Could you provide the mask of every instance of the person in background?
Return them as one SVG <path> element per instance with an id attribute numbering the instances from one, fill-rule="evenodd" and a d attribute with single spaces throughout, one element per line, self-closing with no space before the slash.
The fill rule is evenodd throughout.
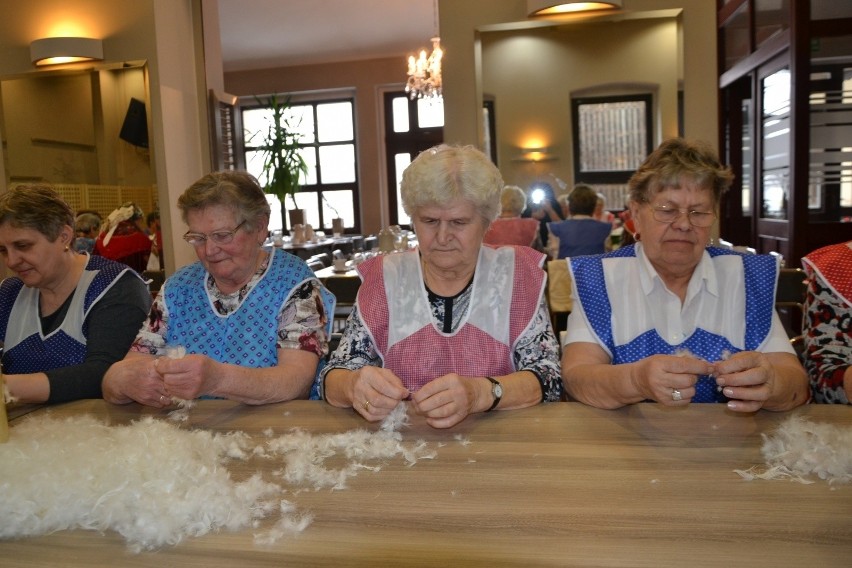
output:
<path id="1" fill-rule="evenodd" d="M 526 246 L 541 250 L 539 231 L 539 223 L 533 218 L 522 218 L 521 215 L 526 205 L 526 195 L 520 187 L 513 185 L 506 185 L 501 192 L 501 212 L 499 217 L 492 222 L 484 238 L 484 243 L 491 245 L 515 245 Z"/>
<path id="2" fill-rule="evenodd" d="M 158 211 L 152 211 L 146 216 L 147 234 L 152 243 L 151 250 L 151 255 L 147 265 L 149 270 L 163 270 L 165 265 L 163 255 L 163 243 L 162 236 L 160 215 Z M 153 260 L 151 257 L 155 257 Z"/>
<path id="3" fill-rule="evenodd" d="M 547 224 L 550 235 L 548 239 L 548 250 L 553 258 L 559 259 L 581 255 L 600 254 L 605 252 L 612 227 L 609 223 L 592 219 L 599 195 L 590 186 L 579 184 L 572 189 L 567 199 L 569 218 L 563 221 Z"/>
<path id="4" fill-rule="evenodd" d="M 75 219 L 75 229 L 76 237 L 74 243 L 74 250 L 79 253 L 85 253 L 92 254 L 94 250 L 96 238 L 99 232 L 101 221 L 101 217 L 91 212 L 79 213 Z"/>
<path id="5" fill-rule="evenodd" d="M 852 241 L 821 248 L 805 256 L 801 261 L 808 276 L 808 286 L 805 303 L 804 364 L 809 374 L 812 393 L 815 402 L 849 404 L 852 400 Z"/>
<path id="6" fill-rule="evenodd" d="M 422 152 L 402 173 L 401 194 L 404 211 L 411 217 L 419 248 L 374 258 L 357 265 L 362 281 L 354 308 L 345 325 L 341 342 L 321 375 L 322 393 L 330 405 L 353 408 L 371 422 L 385 418 L 401 401 L 411 397 L 414 409 L 434 428 L 452 427 L 473 413 L 521 408 L 547 401 L 559 401 L 562 391 L 558 359 L 558 344 L 551 327 L 544 291 L 543 253 L 524 247 L 483 247 L 483 236 L 498 213 L 503 182 L 499 171 L 485 154 L 471 146 L 441 146 Z"/>
<path id="7" fill-rule="evenodd" d="M 542 247 L 547 247 L 548 243 L 549 232 L 547 227 L 548 223 L 566 219 L 561 205 L 554 193 L 552 186 L 547 183 L 537 183 L 531 186 L 528 196 L 527 206 L 521 216 L 525 218 L 530 217 L 536 219 L 539 223 L 539 234 Z"/>
<path id="8" fill-rule="evenodd" d="M 662 143 L 644 162 L 629 181 L 631 215 L 638 234 L 637 243 L 603 255 L 574 257 L 569 263 L 576 289 L 562 356 L 563 378 L 570 397 L 593 406 L 609 409 L 648 400 L 671 406 L 682 406 L 694 402 L 726 402 L 730 411 L 788 410 L 808 401 L 808 380 L 773 306 L 778 273 L 778 260 L 770 255 L 745 254 L 708 246 L 722 192 L 728 188 L 733 177 L 708 146 L 676 138 Z"/>
<path id="9" fill-rule="evenodd" d="M 614 214 L 606 209 L 606 197 L 598 191 L 597 196 L 596 205 L 591 217 L 596 220 L 608 223 L 615 228 L 616 218 Z"/>
<path id="10" fill-rule="evenodd" d="M 269 250 L 262 248 L 267 236 L 270 207 L 255 177 L 243 171 L 218 171 L 200 178 L 179 197 L 177 204 L 189 229 L 183 237 L 200 260 L 182 268 L 166 280 L 155 299 L 149 317 L 138 334 L 127 357 L 110 368 L 104 380 L 104 399 L 120 405 L 134 401 L 159 408 L 171 404 L 171 398 L 192 399 L 203 397 L 227 398 L 250 404 L 264 404 L 317 395 L 312 391 L 318 366 L 327 353 L 335 298 L 323 287 L 303 260 L 278 248 Z M 188 355 L 180 358 L 161 357 L 169 352 L 167 346 L 182 346 Z"/>
<path id="11" fill-rule="evenodd" d="M 152 244 L 144 230 L 142 210 L 132 202 L 127 202 L 112 212 L 98 237 L 95 246 L 95 254 L 126 264 L 141 274 L 147 267 Z"/>
<path id="12" fill-rule="evenodd" d="M 3 374 L 10 393 L 17 401 L 28 403 L 58 403 L 84 398 L 101 398 L 101 381 L 110 365 L 125 355 L 150 306 L 151 297 L 143 280 L 125 265 L 101 257 L 78 253 L 74 250 L 75 220 L 72 209 L 51 187 L 40 185 L 19 185 L 0 196 L 0 252 L 7 267 L 14 275 L 0 283 L 0 339 L 5 349 L 3 356 Z"/>

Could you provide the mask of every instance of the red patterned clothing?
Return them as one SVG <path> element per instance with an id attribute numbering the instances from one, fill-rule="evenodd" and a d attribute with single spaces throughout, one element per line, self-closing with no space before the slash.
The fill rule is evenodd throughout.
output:
<path id="1" fill-rule="evenodd" d="M 810 376 L 814 402 L 849 404 L 848 394 L 844 389 L 844 376 L 852 361 L 852 241 L 818 249 L 802 259 L 803 266 L 809 277 L 809 282 L 805 307 L 805 366 Z"/>
<path id="2" fill-rule="evenodd" d="M 128 265 L 140 274 L 147 268 L 148 258 L 150 254 L 152 242 L 145 233 L 138 229 L 133 221 L 122 221 L 117 227 L 107 245 L 103 244 L 106 233 L 101 233 L 96 240 L 94 253 L 98 255 Z"/>

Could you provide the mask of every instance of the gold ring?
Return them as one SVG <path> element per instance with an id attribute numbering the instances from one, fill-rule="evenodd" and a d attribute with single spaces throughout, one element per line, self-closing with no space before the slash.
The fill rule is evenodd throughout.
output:
<path id="1" fill-rule="evenodd" d="M 369 412 L 369 408 L 371 404 L 371 403 L 368 399 L 363 405 L 363 407 L 365 411 Z"/>

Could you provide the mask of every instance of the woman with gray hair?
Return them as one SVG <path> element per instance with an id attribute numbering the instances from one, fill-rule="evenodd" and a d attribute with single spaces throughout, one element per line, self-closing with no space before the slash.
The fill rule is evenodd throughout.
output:
<path id="1" fill-rule="evenodd" d="M 671 406 L 719 402 L 736 412 L 749 413 L 761 409 L 788 410 L 808 401 L 808 380 L 773 306 L 778 272 L 778 259 L 769 255 L 744 254 L 708 246 L 722 194 L 730 184 L 733 176 L 707 145 L 676 138 L 662 143 L 631 176 L 629 208 L 637 231 L 637 243 L 603 255 L 577 256 L 568 261 L 575 285 L 575 296 L 568 322 L 562 360 L 564 384 L 573 399 L 608 409 L 648 400 Z"/>
<path id="2" fill-rule="evenodd" d="M 165 282 L 126 359 L 112 366 L 104 380 L 104 399 L 121 404 L 133 401 L 160 408 L 171 404 L 172 398 L 191 399 L 202 397 L 227 398 L 254 405 L 316 396 L 312 389 L 318 365 L 327 353 L 334 298 L 319 282 L 304 261 L 279 249 L 267 250 L 261 247 L 267 238 L 270 210 L 266 197 L 255 178 L 246 172 L 222 171 L 203 176 L 181 195 L 177 204 L 189 229 L 182 238 L 193 248 L 200 261 L 180 269 Z M 187 355 L 179 358 L 162 357 L 169 346 L 182 347 Z"/>
<path id="3" fill-rule="evenodd" d="M 64 402 L 84 398 L 101 398 L 101 380 L 108 368 L 125 355 L 151 303 L 151 297 L 142 279 L 125 265 L 97 256 L 76 253 L 73 247 L 75 238 L 74 217 L 71 208 L 53 189 L 45 185 L 19 185 L 0 196 L 0 252 L 7 267 L 14 275 L 0 283 L 0 340 L 5 348 L 3 356 L 3 372 L 11 396 L 19 402 Z"/>
<path id="4" fill-rule="evenodd" d="M 546 277 L 541 267 L 545 255 L 526 247 L 483 247 L 483 236 L 499 211 L 502 179 L 498 170 L 483 153 L 472 147 L 439 146 L 421 153 L 403 173 L 401 188 L 403 207 L 410 217 L 418 242 L 418 249 L 370 259 L 357 267 L 363 281 L 339 346 L 321 375 L 323 398 L 336 407 L 353 407 L 369 421 L 383 420 L 401 401 L 410 397 L 414 408 L 435 428 L 453 427 L 471 413 L 520 408 L 561 399 L 562 386 L 559 374 L 558 349 L 543 294 Z"/>

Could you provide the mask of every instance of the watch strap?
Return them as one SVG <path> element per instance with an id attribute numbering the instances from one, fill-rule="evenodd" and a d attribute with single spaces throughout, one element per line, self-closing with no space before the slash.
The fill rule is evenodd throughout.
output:
<path id="1" fill-rule="evenodd" d="M 494 400 L 492 404 L 485 412 L 489 412 L 493 410 L 499 403 L 502 397 L 502 386 L 500 382 L 495 379 L 491 377 L 484 377 L 492 383 L 492 395 L 494 396 Z M 499 390 L 496 388 L 499 387 Z"/>

